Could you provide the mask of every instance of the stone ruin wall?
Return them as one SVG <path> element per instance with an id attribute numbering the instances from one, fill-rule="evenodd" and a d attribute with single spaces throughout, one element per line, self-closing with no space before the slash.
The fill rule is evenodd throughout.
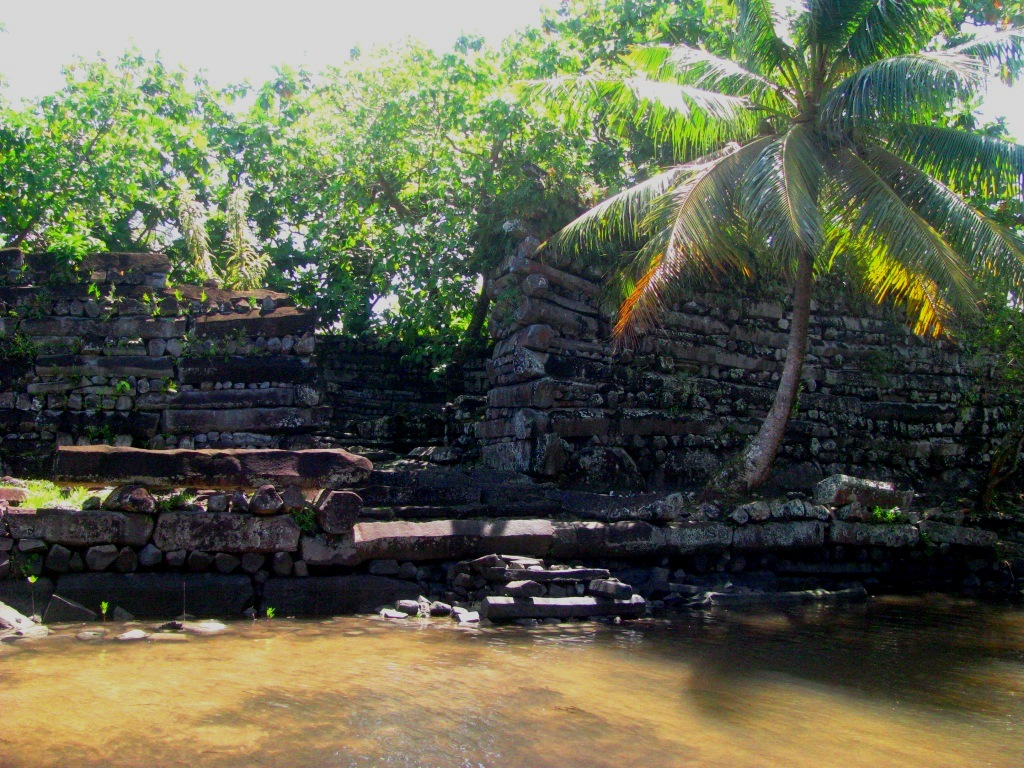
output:
<path id="1" fill-rule="evenodd" d="M 528 240 L 499 268 L 491 285 L 496 304 L 490 329 L 496 341 L 486 420 L 477 427 L 485 463 L 542 477 L 588 477 L 593 483 L 695 485 L 704 482 L 721 460 L 735 453 L 756 430 L 771 404 L 783 362 L 790 309 L 768 291 L 747 285 L 732 285 L 682 298 L 665 315 L 663 323 L 631 350 L 616 351 L 610 341 L 611 314 L 601 309 L 602 283 L 599 272 L 532 256 L 538 243 Z M 971 363 L 952 342 L 915 337 L 890 308 L 858 304 L 842 292 L 821 290 L 812 312 L 809 346 L 797 412 L 791 420 L 774 477 L 782 487 L 805 488 L 834 473 L 896 480 L 923 490 L 940 486 L 963 490 L 978 482 L 987 467 L 994 442 L 1007 430 L 1014 406 L 992 394 L 991 363 Z"/>
<path id="2" fill-rule="evenodd" d="M 92 254 L 71 271 L 55 255 L 0 251 L 0 459 L 17 475 L 47 477 L 57 445 L 107 444 L 148 448 L 190 448 L 360 446 L 408 451 L 412 446 L 444 443 L 446 430 L 445 404 L 461 394 L 484 395 L 487 386 L 483 360 L 469 363 L 453 375 L 435 381 L 428 368 L 407 363 L 398 349 L 329 335 L 316 340 L 314 312 L 296 307 L 290 296 L 269 290 L 229 291 L 208 287 L 168 284 L 169 262 L 164 254 Z"/>

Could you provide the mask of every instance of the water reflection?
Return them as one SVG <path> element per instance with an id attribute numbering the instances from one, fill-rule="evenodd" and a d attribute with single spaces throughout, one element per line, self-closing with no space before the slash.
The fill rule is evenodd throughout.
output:
<path id="1" fill-rule="evenodd" d="M 227 636 L 136 643 L 75 641 L 75 629 L 54 640 L 0 647 L 0 768 L 55 766 L 412 766 L 514 768 L 629 766 L 745 767 L 784 766 L 1014 766 L 1024 765 L 1024 613 L 936 598 L 874 601 L 865 606 L 766 613 L 715 612 L 675 621 L 611 627 L 590 624 L 460 630 L 448 623 L 410 622 L 403 626 L 358 619 L 233 624 Z"/>

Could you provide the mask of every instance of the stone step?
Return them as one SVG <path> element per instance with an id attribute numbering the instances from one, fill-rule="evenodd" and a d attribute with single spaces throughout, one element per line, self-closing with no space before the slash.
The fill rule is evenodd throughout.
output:
<path id="1" fill-rule="evenodd" d="M 543 557 L 550 547 L 554 536 L 554 528 L 549 520 L 532 519 L 528 520 L 444 520 L 420 523 L 402 522 L 358 523 L 353 528 L 354 545 L 360 560 L 374 559 L 412 561 L 462 559 L 497 553 Z"/>
<path id="2" fill-rule="evenodd" d="M 293 485 L 308 489 L 332 489 L 348 487 L 364 482 L 372 469 L 371 461 L 340 449 L 318 449 L 291 451 L 271 449 L 179 450 L 162 451 L 104 446 L 72 447 L 61 446 L 58 450 L 55 466 L 55 482 L 65 485 L 98 485 L 140 483 L 155 488 L 184 488 L 217 489 L 256 488 L 267 483 L 282 487 Z"/>
<path id="3" fill-rule="evenodd" d="M 431 507 L 451 505 L 479 504 L 482 497 L 482 488 L 472 486 L 409 486 L 371 485 L 355 490 L 363 499 L 365 507 L 391 507 L 426 506 Z"/>
<path id="4" fill-rule="evenodd" d="M 517 598 L 501 596 L 488 596 L 481 603 L 480 616 L 493 621 L 523 619 L 539 619 L 554 618 L 558 619 L 618 616 L 625 618 L 636 618 L 645 614 L 647 605 L 643 597 L 635 594 L 630 600 L 611 600 L 589 596 L 583 597 L 549 598 L 542 597 L 526 598 Z"/>
<path id="5" fill-rule="evenodd" d="M 608 579 L 611 575 L 607 569 L 599 568 L 534 569 L 528 569 L 506 568 L 507 569 L 491 569 L 483 575 L 490 580 L 501 581 L 512 581 L 527 580 L 544 583 L 557 581 L 586 582 L 596 579 Z"/>
<path id="6" fill-rule="evenodd" d="M 484 504 L 467 504 L 452 506 L 435 506 L 431 505 L 413 506 L 392 506 L 364 507 L 361 512 L 360 518 L 377 521 L 428 520 L 487 518 L 505 519 L 529 517 L 554 517 L 562 512 L 561 507 L 543 502 L 534 504 L 512 504 L 496 506 Z"/>

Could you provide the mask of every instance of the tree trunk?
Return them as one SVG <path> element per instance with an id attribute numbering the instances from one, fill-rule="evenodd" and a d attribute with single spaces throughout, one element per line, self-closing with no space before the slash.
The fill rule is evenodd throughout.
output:
<path id="1" fill-rule="evenodd" d="M 767 480 L 780 446 L 789 418 L 795 408 L 806 349 L 813 279 L 813 258 L 808 254 L 801 254 L 798 258 L 797 272 L 793 294 L 793 309 L 787 347 L 787 356 L 773 404 L 758 432 L 735 461 L 731 462 L 712 481 L 709 488 L 725 491 L 742 491 L 759 487 Z"/>

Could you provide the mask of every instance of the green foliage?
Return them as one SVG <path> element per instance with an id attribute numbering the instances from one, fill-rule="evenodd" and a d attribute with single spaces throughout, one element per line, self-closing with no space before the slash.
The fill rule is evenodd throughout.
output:
<path id="1" fill-rule="evenodd" d="M 101 601 L 100 606 L 101 615 L 104 622 L 107 618 L 107 616 L 110 605 L 108 601 Z"/>
<path id="2" fill-rule="evenodd" d="M 276 608 L 268 606 L 265 611 L 266 619 L 270 620 L 274 618 L 276 614 Z"/>
<path id="3" fill-rule="evenodd" d="M 314 532 L 317 530 L 316 515 L 314 510 L 309 507 L 306 507 L 293 513 L 293 517 L 302 532 Z"/>
<path id="4" fill-rule="evenodd" d="M 28 493 L 28 498 L 22 505 L 27 508 L 43 508 L 59 505 L 68 505 L 80 508 L 82 503 L 93 494 L 85 487 L 70 487 L 58 486 L 49 481 L 41 480 L 27 480 L 26 482 Z"/>
<path id="5" fill-rule="evenodd" d="M 876 505 L 872 511 L 872 522 L 880 524 L 895 524 L 903 521 L 903 514 L 900 508 L 896 507 L 888 509 Z"/>
<path id="6" fill-rule="evenodd" d="M 36 346 L 32 339 L 19 331 L 0 337 L 0 361 L 9 363 L 14 362 L 26 362 L 32 360 L 36 354 Z"/>

